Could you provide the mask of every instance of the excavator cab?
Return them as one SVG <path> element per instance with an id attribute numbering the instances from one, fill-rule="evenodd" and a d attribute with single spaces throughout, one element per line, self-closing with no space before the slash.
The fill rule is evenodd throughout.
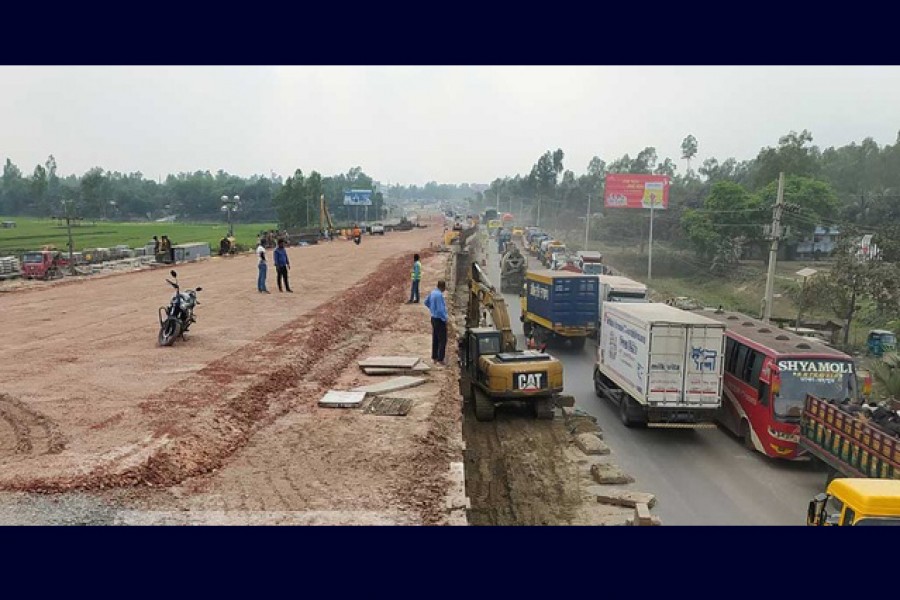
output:
<path id="1" fill-rule="evenodd" d="M 460 341 L 460 349 L 459 353 L 461 369 L 474 380 L 483 383 L 478 371 L 479 360 L 481 356 L 496 355 L 500 353 L 502 348 L 502 339 L 500 331 L 494 328 L 480 327 L 467 329 L 464 336 Z"/>

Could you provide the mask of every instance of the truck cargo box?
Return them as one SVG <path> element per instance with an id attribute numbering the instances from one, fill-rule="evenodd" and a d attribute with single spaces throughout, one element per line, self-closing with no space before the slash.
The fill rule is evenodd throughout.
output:
<path id="1" fill-rule="evenodd" d="M 537 270 L 526 273 L 526 309 L 523 320 L 532 322 L 561 335 L 568 336 L 584 336 L 595 330 L 598 314 L 598 280 L 596 275 L 588 275 L 563 271 Z"/>
<path id="2" fill-rule="evenodd" d="M 651 414 L 651 419 L 666 420 L 666 412 L 698 409 L 711 411 L 706 416 L 712 419 L 715 410 L 721 407 L 725 326 L 717 321 L 660 303 L 626 304 L 608 302 L 603 305 L 597 362 L 597 370 Z M 694 413 L 683 415 L 690 421 L 699 415 Z"/>

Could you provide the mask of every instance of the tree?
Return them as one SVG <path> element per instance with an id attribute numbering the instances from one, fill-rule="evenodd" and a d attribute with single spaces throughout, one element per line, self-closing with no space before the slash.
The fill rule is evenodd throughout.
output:
<path id="1" fill-rule="evenodd" d="M 792 237 L 797 238 L 812 235 L 816 226 L 833 222 L 834 216 L 839 211 L 839 202 L 836 194 L 828 183 L 807 177 L 795 176 L 785 176 L 784 201 L 786 205 L 797 207 L 794 212 L 786 211 L 784 215 L 784 223 L 792 228 Z M 758 192 L 761 206 L 770 211 L 776 201 L 777 195 L 777 181 L 773 181 Z"/>
<path id="2" fill-rule="evenodd" d="M 720 181 L 712 186 L 709 196 L 704 201 L 702 209 L 687 209 L 682 216 L 682 223 L 687 239 L 700 258 L 713 259 L 718 256 L 718 263 L 733 255 L 736 249 L 748 243 L 756 243 L 761 237 L 762 231 L 763 215 L 758 197 L 750 193 L 741 185 L 728 181 Z"/>
<path id="3" fill-rule="evenodd" d="M 43 166 L 39 164 L 34 169 L 30 184 L 31 190 L 31 195 L 32 211 L 36 214 L 43 216 L 49 216 L 49 207 L 47 204 L 47 193 L 48 183 L 47 172 Z"/>
<path id="4" fill-rule="evenodd" d="M 780 172 L 790 175 L 811 177 L 816 175 L 819 169 L 819 163 L 820 153 L 817 147 L 810 145 L 813 139 L 812 134 L 805 129 L 798 134 L 793 131 L 781 137 L 777 148 L 767 147 L 760 150 L 756 160 L 756 172 L 754 178 L 754 187 L 758 188 L 767 185 L 771 182 L 777 180 Z"/>
<path id="5" fill-rule="evenodd" d="M 848 347 L 851 325 L 860 308 L 860 302 L 867 297 L 877 304 L 888 303 L 897 299 L 897 270 L 895 265 L 875 259 L 863 260 L 856 253 L 859 236 L 851 229 L 847 229 L 837 247 L 834 254 L 834 262 L 828 274 L 812 278 L 807 284 L 812 305 L 828 309 L 844 321 L 843 346 Z"/>
<path id="6" fill-rule="evenodd" d="M 686 160 L 687 164 L 686 172 L 690 175 L 691 171 L 690 161 L 698 153 L 698 143 L 696 138 L 690 133 L 682 142 L 681 146 L 682 150 L 682 158 Z"/>

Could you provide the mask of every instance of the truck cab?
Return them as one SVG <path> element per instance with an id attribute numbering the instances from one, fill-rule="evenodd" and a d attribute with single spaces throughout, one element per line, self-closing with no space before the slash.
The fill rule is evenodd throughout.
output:
<path id="1" fill-rule="evenodd" d="M 60 267 L 65 265 L 58 252 L 44 250 L 40 251 L 27 252 L 22 256 L 21 263 L 22 275 L 27 278 L 49 279 L 54 277 L 61 276 Z"/>
<path id="2" fill-rule="evenodd" d="M 807 525 L 818 526 L 900 525 L 900 480 L 892 479 L 848 478 L 835 479 L 829 484 L 826 492 L 818 494 L 809 504 L 807 515 Z"/>

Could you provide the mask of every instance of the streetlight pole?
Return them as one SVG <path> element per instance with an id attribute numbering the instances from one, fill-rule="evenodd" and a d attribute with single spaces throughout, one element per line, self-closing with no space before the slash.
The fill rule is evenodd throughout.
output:
<path id="1" fill-rule="evenodd" d="M 220 197 L 223 204 L 222 209 L 227 212 L 229 230 L 228 231 L 228 237 L 233 237 L 233 232 L 232 213 L 236 211 L 239 205 L 240 199 L 239 195 L 234 195 L 233 198 L 229 198 L 226 194 Z"/>

